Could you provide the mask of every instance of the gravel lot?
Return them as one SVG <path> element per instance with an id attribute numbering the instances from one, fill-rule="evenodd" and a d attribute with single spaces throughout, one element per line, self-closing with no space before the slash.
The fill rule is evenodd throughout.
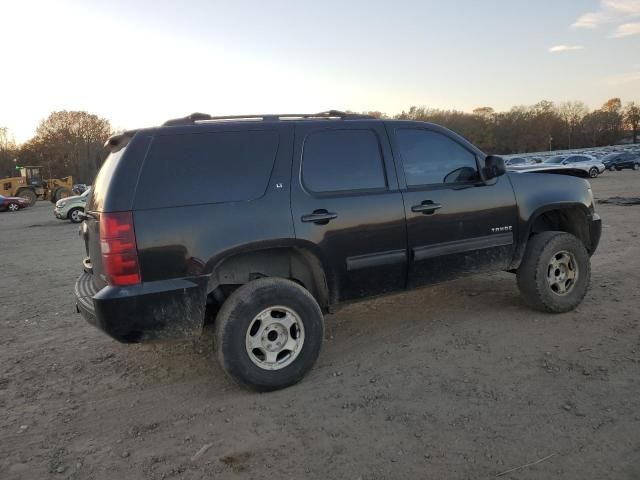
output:
<path id="1" fill-rule="evenodd" d="M 83 252 L 76 225 L 54 219 L 50 202 L 40 202 L 34 207 L 14 214 L 0 213 L 1 288 L 0 308 L 0 479 L 70 478 L 75 479 L 245 478 L 392 479 L 468 479 L 495 478 L 497 474 L 543 459 L 538 463 L 501 476 L 506 479 L 640 479 L 640 206 L 599 205 L 604 224 L 603 239 L 594 258 L 591 292 L 576 312 L 550 316 L 528 310 L 519 299 L 514 276 L 506 273 L 473 277 L 440 286 L 353 305 L 327 317 L 327 336 L 318 364 L 301 384 L 280 392 L 258 395 L 237 387 L 224 376 L 214 357 L 210 331 L 198 340 L 145 345 L 120 345 L 86 323 L 74 310 L 73 284 L 80 271 Z M 597 198 L 640 196 L 640 172 L 627 171 L 606 173 L 591 182 Z"/>

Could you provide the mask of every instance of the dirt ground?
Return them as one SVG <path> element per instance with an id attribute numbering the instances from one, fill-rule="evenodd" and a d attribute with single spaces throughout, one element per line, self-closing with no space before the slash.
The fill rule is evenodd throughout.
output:
<path id="1" fill-rule="evenodd" d="M 527 309 L 520 300 L 513 274 L 503 273 L 473 277 L 436 287 L 353 305 L 327 317 L 327 337 L 318 364 L 299 385 L 276 393 L 258 394 L 241 389 L 227 379 L 216 363 L 210 331 L 195 342 L 186 340 L 149 345 L 121 345 L 86 323 L 74 310 L 73 284 L 81 269 L 83 250 L 76 225 L 54 219 L 49 201 L 17 213 L 0 213 L 0 479 L 68 478 L 73 479 L 267 479 L 487 479 L 520 466 L 543 460 L 499 477 L 509 479 L 640 479 L 640 206 L 598 205 L 604 224 L 602 242 L 594 258 L 591 291 L 577 311 L 560 315 L 540 314 Z M 640 196 L 640 172 L 624 171 L 604 174 L 591 182 L 597 198 Z"/>

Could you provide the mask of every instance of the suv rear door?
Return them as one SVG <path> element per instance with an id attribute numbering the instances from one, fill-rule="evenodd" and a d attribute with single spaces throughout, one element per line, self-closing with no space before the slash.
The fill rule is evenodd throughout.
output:
<path id="1" fill-rule="evenodd" d="M 382 123 L 373 121 L 323 121 L 319 122 L 301 122 L 296 125 L 294 155 L 291 184 L 292 208 L 293 220 L 297 239 L 307 241 L 321 257 L 327 276 L 333 303 L 399 290 L 405 288 L 407 263 L 406 234 L 402 197 L 399 191 L 387 136 Z"/>
<path id="2" fill-rule="evenodd" d="M 465 274 L 494 270 L 506 269 L 513 257 L 515 228 L 517 224 L 517 212 L 515 196 L 507 174 L 484 183 L 479 176 L 479 163 L 483 155 L 462 138 L 445 129 L 425 124 L 399 123 L 387 123 L 397 168 L 399 183 L 403 192 L 405 213 L 407 222 L 409 257 L 409 288 L 449 280 Z"/>

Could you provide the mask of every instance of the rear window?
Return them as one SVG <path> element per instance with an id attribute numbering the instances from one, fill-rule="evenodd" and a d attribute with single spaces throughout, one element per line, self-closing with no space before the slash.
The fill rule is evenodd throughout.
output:
<path id="1" fill-rule="evenodd" d="M 266 191 L 278 148 L 278 135 L 276 131 L 244 131 L 165 135 L 155 137 L 144 163 L 136 195 L 136 208 L 154 208 L 252 200 L 261 197 Z"/>
<path id="2" fill-rule="evenodd" d="M 92 194 L 89 200 L 87 207 L 89 211 L 103 211 L 104 196 L 109 182 L 121 157 L 127 149 L 123 148 L 116 152 L 109 154 L 99 171 L 97 175 L 93 186 L 91 190 Z"/>

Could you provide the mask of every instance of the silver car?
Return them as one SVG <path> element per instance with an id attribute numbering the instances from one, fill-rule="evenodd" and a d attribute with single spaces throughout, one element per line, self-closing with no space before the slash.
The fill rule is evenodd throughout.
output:
<path id="1" fill-rule="evenodd" d="M 67 197 L 58 201 L 55 206 L 54 213 L 55 217 L 61 220 L 69 220 L 73 223 L 77 223 L 81 222 L 83 218 L 82 214 L 83 214 L 88 197 L 91 191 L 91 186 L 85 192 L 78 196 Z"/>
<path id="2" fill-rule="evenodd" d="M 591 155 L 583 154 L 571 154 L 569 155 L 558 155 L 550 158 L 544 161 L 542 165 L 563 165 L 571 168 L 575 168 L 583 170 L 588 173 L 589 177 L 594 178 L 605 171 L 606 167 L 602 162 Z"/>

